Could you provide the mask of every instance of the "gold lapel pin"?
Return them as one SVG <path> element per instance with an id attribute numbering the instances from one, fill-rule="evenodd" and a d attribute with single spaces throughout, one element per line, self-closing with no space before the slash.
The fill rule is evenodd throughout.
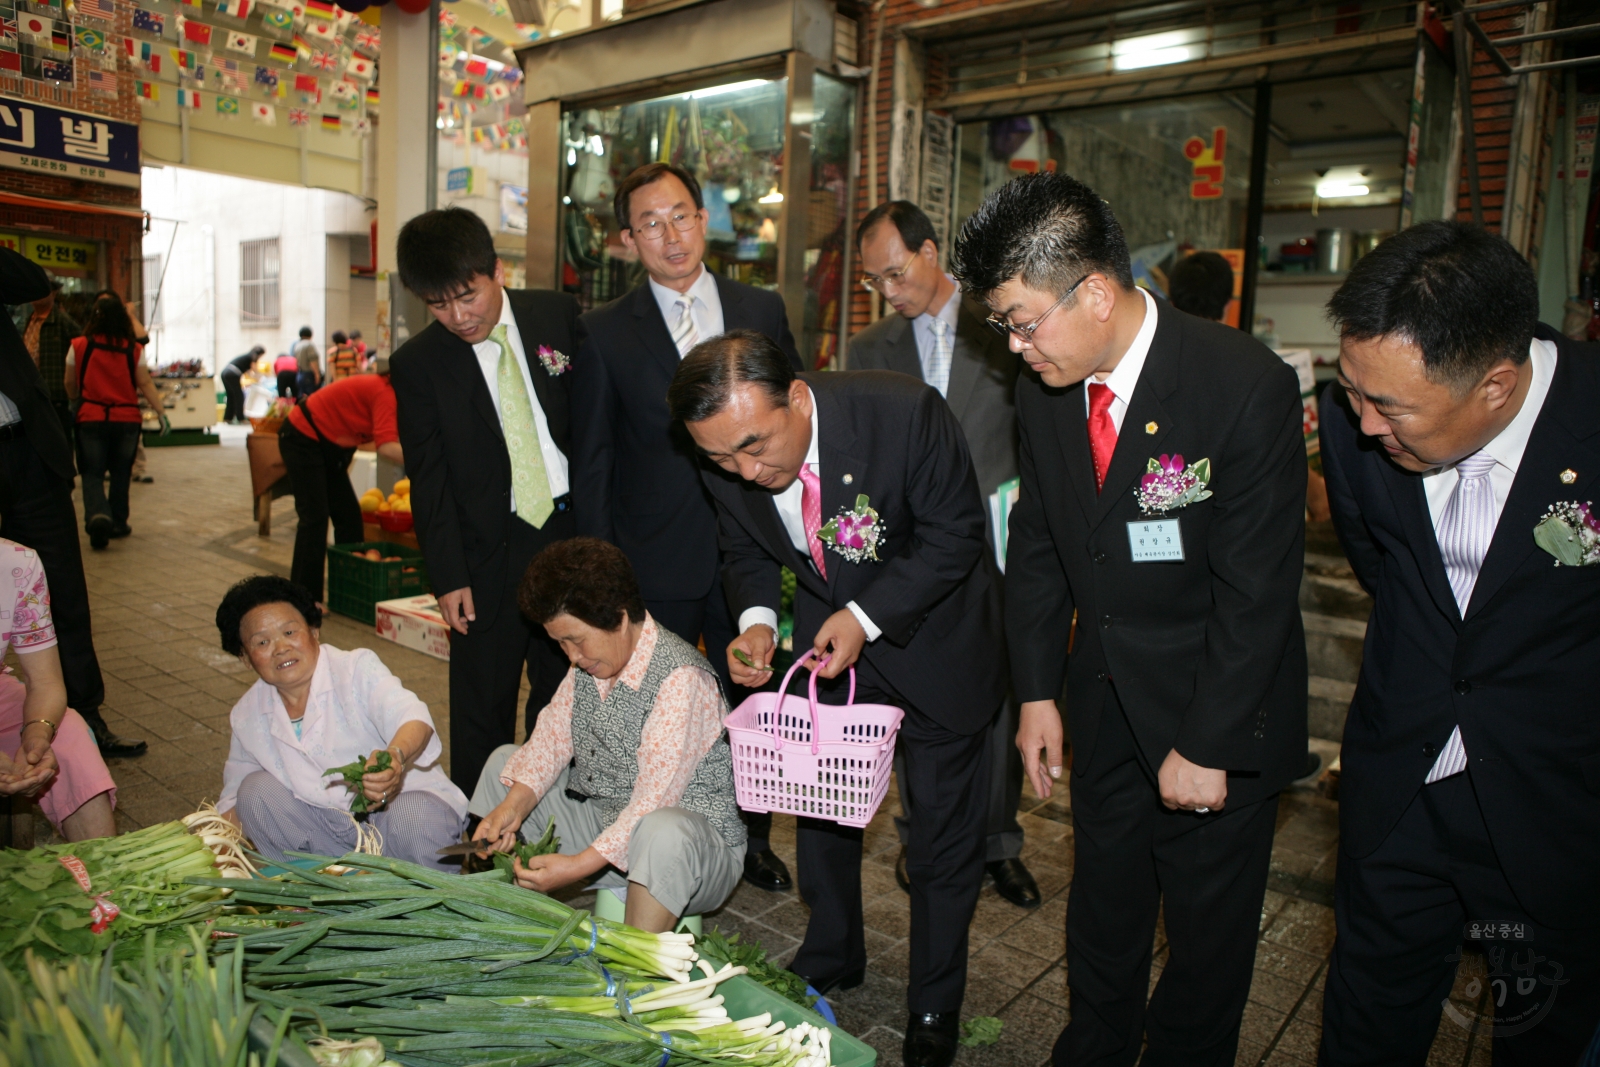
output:
<path id="1" fill-rule="evenodd" d="M 845 473 L 842 477 L 843 484 L 848 485 L 853 483 L 853 475 L 849 473 Z"/>
<path id="2" fill-rule="evenodd" d="M 1158 425 L 1154 420 L 1146 423 L 1145 428 L 1146 435 L 1153 435 L 1157 433 L 1159 429 Z"/>
<path id="3" fill-rule="evenodd" d="M 1560 473 L 1559 479 L 1563 485 L 1571 485 L 1575 483 L 1578 476 L 1576 472 L 1570 468 L 1566 468 Z"/>

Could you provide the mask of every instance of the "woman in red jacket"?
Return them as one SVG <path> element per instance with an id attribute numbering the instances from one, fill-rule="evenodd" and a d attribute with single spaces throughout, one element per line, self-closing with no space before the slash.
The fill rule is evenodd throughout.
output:
<path id="1" fill-rule="evenodd" d="M 111 538 L 129 535 L 129 485 L 143 417 L 138 404 L 141 394 L 161 419 L 163 434 L 169 425 L 148 368 L 144 365 L 135 327 L 119 295 L 109 290 L 97 294 L 82 335 L 72 341 L 66 363 L 64 384 L 69 398 L 77 403 L 76 428 L 86 527 L 93 549 L 104 549 Z M 109 473 L 109 502 L 104 482 Z"/>

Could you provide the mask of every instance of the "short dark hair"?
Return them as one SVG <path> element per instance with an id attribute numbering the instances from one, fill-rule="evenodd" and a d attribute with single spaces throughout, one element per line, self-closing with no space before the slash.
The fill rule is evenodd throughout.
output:
<path id="1" fill-rule="evenodd" d="M 357 340 L 362 338 L 362 332 L 358 329 L 350 330 L 348 336 L 350 340 Z"/>
<path id="2" fill-rule="evenodd" d="M 266 350 L 265 350 L 264 346 L 258 344 L 251 347 L 249 355 L 256 356 L 264 355 Z"/>
<path id="3" fill-rule="evenodd" d="M 1180 260 L 1168 278 L 1170 302 L 1176 309 L 1215 321 L 1221 321 L 1233 296 L 1234 278 L 1232 266 L 1225 257 L 1213 251 L 1198 251 Z"/>
<path id="4" fill-rule="evenodd" d="M 1458 395 L 1475 384 L 1502 358 L 1520 366 L 1528 357 L 1539 311 L 1538 285 L 1531 266 L 1503 237 L 1466 222 L 1435 220 L 1418 224 L 1392 237 L 1361 258 L 1327 305 L 1328 316 L 1341 335 L 1358 341 L 1393 335 L 1420 347 L 1428 378 L 1450 386 Z"/>
<path id="5" fill-rule="evenodd" d="M 676 165 L 662 162 L 654 162 L 635 169 L 620 183 L 614 195 L 613 207 L 615 217 L 620 228 L 631 229 L 629 201 L 632 193 L 640 188 L 654 183 L 668 176 L 675 177 L 686 187 L 697 210 L 704 208 L 702 191 L 698 181 L 690 171 Z"/>
<path id="6" fill-rule="evenodd" d="M 331 341 L 336 345 L 347 343 L 347 337 L 343 331 L 334 331 L 331 336 Z"/>
<path id="7" fill-rule="evenodd" d="M 137 341 L 131 318 L 119 294 L 112 290 L 102 290 L 96 294 L 83 327 L 84 335 L 91 338 L 98 337 L 121 341 L 131 344 Z"/>
<path id="8" fill-rule="evenodd" d="M 789 389 L 796 376 L 787 354 L 767 336 L 750 329 L 734 329 L 697 345 L 681 361 L 668 390 L 667 397 L 671 418 L 685 422 L 699 422 L 715 416 L 726 406 L 735 386 L 748 383 L 760 386 L 776 407 L 787 407 Z"/>
<path id="9" fill-rule="evenodd" d="M 1126 237 L 1109 204 L 1084 183 L 1064 174 L 1041 173 L 1015 178 L 992 193 L 965 222 L 953 247 L 952 272 L 966 291 L 981 301 L 1014 277 L 1031 288 L 1060 295 L 1090 273 L 1101 272 L 1129 290 L 1134 284 Z"/>
<path id="10" fill-rule="evenodd" d="M 254 575 L 237 582 L 225 594 L 217 609 L 215 618 L 223 650 L 231 655 L 238 656 L 244 651 L 240 628 L 245 615 L 256 608 L 270 603 L 285 603 L 296 610 L 311 628 L 319 627 L 323 616 L 311 594 L 301 586 L 284 577 L 273 575 Z"/>
<path id="11" fill-rule="evenodd" d="M 311 338 L 313 332 L 311 326 L 302 326 L 299 331 L 299 337 L 303 339 L 307 339 Z"/>
<path id="12" fill-rule="evenodd" d="M 613 544 L 591 537 L 577 537 L 552 543 L 537 554 L 526 569 L 518 589 L 518 605 L 526 617 L 540 626 L 565 613 L 591 626 L 609 632 L 619 628 L 623 613 L 635 624 L 644 621 L 646 609 L 633 568 L 624 553 Z"/>
<path id="13" fill-rule="evenodd" d="M 859 248 L 867 234 L 880 222 L 887 220 L 893 223 L 907 249 L 914 253 L 920 251 L 926 241 L 932 241 L 937 249 L 939 242 L 932 222 L 917 204 L 904 200 L 891 200 L 872 209 L 861 221 L 855 233 L 856 244 Z"/>
<path id="14" fill-rule="evenodd" d="M 401 281 L 407 289 L 425 301 L 453 296 L 469 286 L 476 275 L 493 276 L 499 258 L 489 228 L 475 212 L 458 206 L 425 212 L 406 222 L 397 236 L 396 258 Z"/>

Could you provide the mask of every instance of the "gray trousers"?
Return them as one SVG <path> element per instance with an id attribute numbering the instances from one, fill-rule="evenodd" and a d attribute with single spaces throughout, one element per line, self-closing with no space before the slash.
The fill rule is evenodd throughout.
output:
<path id="1" fill-rule="evenodd" d="M 336 857 L 353 849 L 356 839 L 355 826 L 345 812 L 304 803 L 267 771 L 256 771 L 247 776 L 239 787 L 236 808 L 244 830 L 261 854 L 282 864 L 289 850 Z M 367 822 L 383 836 L 383 855 L 454 872 L 460 869 L 460 857 L 438 858 L 436 850 L 459 842 L 464 822 L 446 802 L 429 792 L 403 791 L 382 809 L 368 814 Z"/>
<path id="2" fill-rule="evenodd" d="M 624 889 L 630 881 L 642 885 L 658 903 L 677 916 L 713 911 L 728 899 L 742 875 L 745 846 L 731 847 L 703 815 L 676 807 L 659 809 L 645 816 L 633 830 L 629 843 L 627 874 L 609 866 L 591 882 L 596 887 Z M 522 837 L 530 841 L 541 838 L 553 817 L 562 855 L 575 855 L 587 849 L 606 827 L 594 802 L 575 801 L 565 794 L 568 771 L 564 770 L 521 826 Z M 469 812 L 482 818 L 502 802 L 510 791 L 501 781 L 500 774 L 518 746 L 506 745 L 496 748 L 487 761 L 470 802 Z"/>
<path id="3" fill-rule="evenodd" d="M 987 814 L 985 863 L 1019 858 L 1024 842 L 1024 834 L 1017 817 L 1023 778 L 1020 753 L 1015 744 L 1019 707 L 1009 694 L 986 733 L 984 759 L 989 766 L 989 788 L 986 798 Z M 906 785 L 903 757 L 896 753 L 894 766 L 903 814 L 894 819 L 901 845 L 909 844 L 914 802 Z"/>

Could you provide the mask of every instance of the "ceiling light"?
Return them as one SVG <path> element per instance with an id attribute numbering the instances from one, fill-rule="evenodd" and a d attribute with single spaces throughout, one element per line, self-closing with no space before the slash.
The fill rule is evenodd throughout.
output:
<path id="1" fill-rule="evenodd" d="M 782 203 L 784 199 L 783 195 L 778 189 L 776 185 L 773 185 L 768 193 L 758 199 L 758 203 L 769 205 Z"/>
<path id="2" fill-rule="evenodd" d="M 1342 180 L 1324 181 L 1318 183 L 1316 187 L 1316 194 L 1319 198 L 1326 199 L 1344 198 L 1365 196 L 1369 194 L 1369 186 L 1365 184 L 1356 184 Z"/>
<path id="3" fill-rule="evenodd" d="M 751 79 L 697 90 L 684 94 L 688 98 L 697 100 L 770 84 L 766 79 Z"/>
<path id="4" fill-rule="evenodd" d="M 1180 30 L 1117 41 L 1112 46 L 1113 67 L 1117 71 L 1131 70 L 1183 62 L 1196 58 L 1195 49 L 1189 46 L 1193 39 L 1193 32 Z"/>

